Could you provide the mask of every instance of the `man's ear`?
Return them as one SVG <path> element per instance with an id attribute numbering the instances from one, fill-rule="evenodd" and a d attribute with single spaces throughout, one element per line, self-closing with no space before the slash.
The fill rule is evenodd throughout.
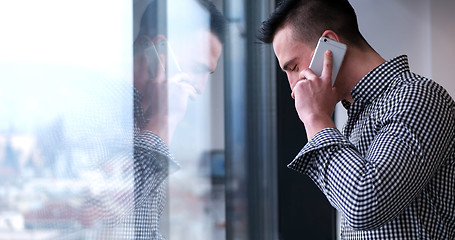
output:
<path id="1" fill-rule="evenodd" d="M 335 41 L 340 42 L 340 38 L 339 37 L 334 31 L 330 30 L 325 30 L 322 35 L 321 37 L 325 37 Z"/>
<path id="2" fill-rule="evenodd" d="M 163 41 L 166 41 L 167 40 L 165 36 L 161 34 L 156 35 L 152 40 L 151 38 L 151 42 L 156 45 Z"/>
<path id="3" fill-rule="evenodd" d="M 137 53 L 141 52 L 145 49 L 151 46 L 151 39 L 145 35 L 139 35 L 134 42 L 134 52 Z"/>
<path id="4" fill-rule="evenodd" d="M 140 35 L 134 42 L 134 51 L 135 53 L 139 53 L 143 51 L 145 49 L 152 46 L 152 44 L 155 44 L 156 45 L 163 41 L 166 41 L 166 37 L 160 33 L 153 38 L 151 39 L 149 36 L 145 35 Z"/>

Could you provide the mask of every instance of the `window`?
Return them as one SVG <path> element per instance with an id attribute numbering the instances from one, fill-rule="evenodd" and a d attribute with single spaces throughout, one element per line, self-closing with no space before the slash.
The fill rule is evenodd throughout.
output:
<path id="1" fill-rule="evenodd" d="M 167 239 L 276 239 L 286 235 L 280 233 L 279 220 L 287 217 L 282 214 L 279 199 L 285 199 L 288 193 L 278 190 L 280 170 L 285 164 L 277 160 L 284 135 L 278 135 L 281 92 L 277 83 L 281 81 L 275 67 L 275 59 L 270 45 L 257 44 L 256 29 L 274 8 L 274 1 L 214 0 L 214 5 L 227 18 L 223 37 L 202 30 L 210 28 L 210 13 L 200 0 L 67 1 L 47 0 L 37 1 L 25 0 L 17 2 L 0 3 L 0 25 L 2 36 L 0 47 L 0 239 L 132 239 L 136 236 L 155 239 L 162 235 Z"/>
<path id="2" fill-rule="evenodd" d="M 141 35 L 141 19 L 152 0 L 116 1 L 65 1 L 46 0 L 1 4 L 1 26 L 5 35 L 0 46 L 0 116 L 0 239 L 129 239 L 137 232 L 136 208 L 139 204 L 137 198 L 136 154 L 137 124 L 135 117 L 136 84 Z M 164 48 L 149 34 L 147 41 L 156 43 L 158 57 L 149 51 L 146 56 L 147 61 L 157 63 L 165 56 L 165 75 L 180 71 L 208 82 L 184 86 L 191 97 L 177 126 L 171 140 L 162 137 L 179 168 L 177 172 L 169 164 L 170 175 L 163 180 L 166 198 L 158 232 L 169 239 L 248 239 L 257 220 L 255 214 L 273 204 L 273 199 L 268 199 L 257 208 L 250 201 L 257 201 L 265 191 L 256 191 L 254 186 L 264 179 L 264 170 L 251 178 L 249 174 L 257 172 L 249 159 L 258 147 L 270 146 L 271 142 L 259 142 L 258 135 L 249 133 L 248 129 L 252 127 L 257 131 L 270 129 L 267 123 L 249 122 L 246 118 L 265 119 L 260 112 L 252 110 L 250 101 L 262 101 L 265 97 L 261 91 L 249 97 L 248 91 L 253 85 L 247 85 L 248 42 L 252 35 L 247 36 L 246 1 L 218 1 L 213 3 L 226 16 L 227 24 L 222 51 L 214 55 L 216 67 L 206 60 L 213 56 L 207 38 L 197 45 L 192 33 L 209 24 L 208 11 L 184 1 L 158 1 L 155 26 L 165 37 Z M 167 89 L 168 98 L 156 105 L 167 105 L 169 112 L 176 97 L 171 91 L 172 86 L 170 82 Z M 156 69 L 147 69 L 146 74 L 153 75 Z M 263 148 L 258 156 L 268 154 Z M 182 19 L 192 19 L 183 24 Z"/>
<path id="3" fill-rule="evenodd" d="M 132 28 L 131 3 L 126 1 L 117 2 L 105 1 L 62 1 L 47 0 L 0 3 L 1 27 L 5 33 L 0 45 L 0 116 L 0 215 L 0 239 L 108 239 L 118 228 L 105 231 L 100 229 L 113 225 L 117 218 L 121 218 L 130 213 L 133 205 L 121 203 L 131 201 L 133 181 L 132 172 L 127 171 L 132 159 L 133 131 L 131 78 L 132 46 L 130 34 Z"/>

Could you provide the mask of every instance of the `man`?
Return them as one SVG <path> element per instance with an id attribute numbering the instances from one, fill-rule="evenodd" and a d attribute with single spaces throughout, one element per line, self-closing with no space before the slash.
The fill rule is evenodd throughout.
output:
<path id="1" fill-rule="evenodd" d="M 170 171 L 175 170 L 178 166 L 168 150 L 175 129 L 185 114 L 189 98 L 195 98 L 197 94 L 203 93 L 210 73 L 214 72 L 221 54 L 224 28 L 224 18 L 210 1 L 167 1 L 153 0 L 147 7 L 141 21 L 140 31 L 135 41 L 134 70 L 134 114 L 135 126 L 134 147 L 135 191 L 134 231 L 135 239 L 164 239 L 159 228 L 160 220 L 166 201 L 166 186 L 165 181 Z M 167 19 L 160 19 L 160 7 L 165 6 L 172 8 L 177 4 L 184 12 L 169 11 L 167 21 L 168 27 L 160 28 L 159 24 Z M 181 27 L 174 39 L 166 38 L 167 34 L 174 34 L 173 26 Z M 202 18 L 206 24 L 192 24 L 195 19 Z M 186 39 L 183 43 L 176 39 Z M 164 46 L 164 49 L 157 46 Z"/>
<path id="2" fill-rule="evenodd" d="M 359 32 L 355 13 L 347 0 L 289 0 L 280 4 L 272 15 L 259 28 L 258 38 L 265 43 L 272 43 L 281 68 L 287 75 L 299 117 L 305 125 L 309 141 L 289 165 L 293 169 L 306 174 L 314 181 L 335 208 L 342 213 L 341 239 L 455 239 L 455 153 L 454 149 L 455 119 L 455 103 L 444 89 L 433 81 L 410 72 L 406 55 L 386 61 L 372 49 Z M 318 40 L 322 36 L 347 44 L 347 52 L 333 88 L 331 84 L 332 52 L 326 51 L 322 76 L 315 75 L 308 67 Z M 348 119 L 344 129 L 344 135 L 337 130 L 331 118 L 336 104 L 341 100 L 348 112 Z"/>

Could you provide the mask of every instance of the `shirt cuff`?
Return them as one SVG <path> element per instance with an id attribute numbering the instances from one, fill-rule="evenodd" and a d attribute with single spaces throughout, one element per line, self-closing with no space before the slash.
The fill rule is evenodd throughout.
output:
<path id="1" fill-rule="evenodd" d="M 331 147 L 335 145 L 339 146 L 342 145 L 352 145 L 348 140 L 338 129 L 334 128 L 326 128 L 317 133 L 301 150 L 291 163 L 288 164 L 287 167 L 300 172 L 305 173 L 309 162 L 317 158 L 317 151 L 322 151 Z"/>

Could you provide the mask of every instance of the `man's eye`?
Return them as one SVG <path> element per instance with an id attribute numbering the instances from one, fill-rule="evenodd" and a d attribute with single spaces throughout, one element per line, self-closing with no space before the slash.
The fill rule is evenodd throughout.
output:
<path id="1" fill-rule="evenodd" d="M 290 70 L 292 71 L 296 70 L 297 66 L 298 65 L 294 65 L 294 67 Z"/>

